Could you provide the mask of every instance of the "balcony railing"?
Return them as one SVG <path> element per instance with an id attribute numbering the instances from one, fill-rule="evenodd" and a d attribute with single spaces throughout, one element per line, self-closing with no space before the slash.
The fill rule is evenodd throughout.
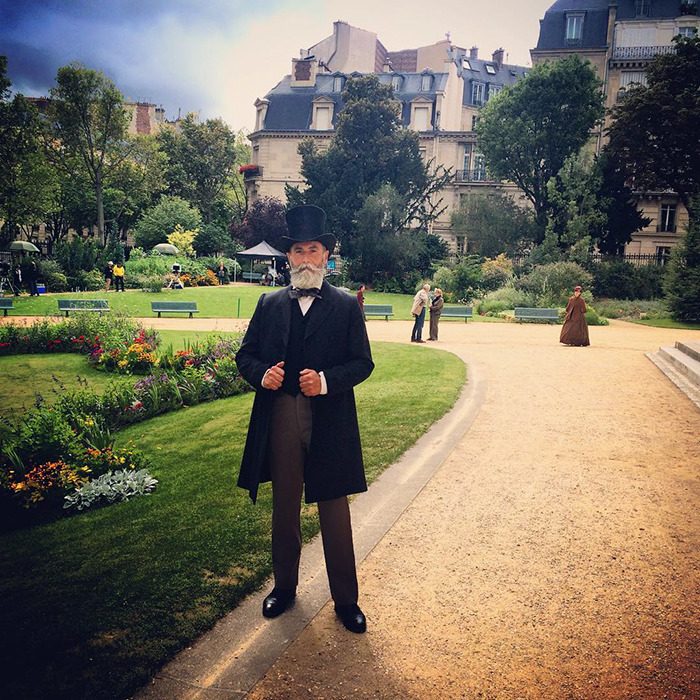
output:
<path id="1" fill-rule="evenodd" d="M 613 51 L 613 59 L 622 60 L 650 60 L 659 55 L 671 54 L 675 52 L 675 46 L 671 45 L 664 45 L 660 46 L 643 46 L 615 47 Z"/>
<path id="2" fill-rule="evenodd" d="M 455 174 L 455 178 L 457 182 L 465 182 L 494 181 L 487 173 L 485 169 L 474 169 L 472 170 L 458 170 Z"/>

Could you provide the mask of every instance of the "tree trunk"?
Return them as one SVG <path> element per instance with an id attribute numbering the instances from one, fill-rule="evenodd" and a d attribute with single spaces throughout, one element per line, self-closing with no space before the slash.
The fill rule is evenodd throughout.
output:
<path id="1" fill-rule="evenodd" d="M 95 188 L 97 212 L 98 237 L 104 247 L 106 245 L 105 230 L 104 207 L 101 177 L 99 172 L 95 174 Z"/>

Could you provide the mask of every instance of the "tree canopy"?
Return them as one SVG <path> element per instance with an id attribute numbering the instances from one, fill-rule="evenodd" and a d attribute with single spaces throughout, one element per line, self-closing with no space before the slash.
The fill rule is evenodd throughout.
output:
<path id="1" fill-rule="evenodd" d="M 122 95 L 113 83 L 102 73 L 76 63 L 59 68 L 56 79 L 57 86 L 51 89 L 50 116 L 50 131 L 47 142 L 53 161 L 65 170 L 77 161 L 81 163 L 94 189 L 97 225 L 100 237 L 104 241 L 105 237 L 104 189 L 106 179 L 122 162 L 129 154 L 129 144 L 126 139 L 128 115 L 124 107 Z"/>
<path id="2" fill-rule="evenodd" d="M 399 103 L 395 100 L 390 86 L 381 84 L 376 76 L 370 75 L 348 79 L 342 96 L 344 106 L 338 115 L 335 133 L 327 151 L 319 152 L 312 140 L 303 141 L 298 150 L 302 158 L 301 173 L 308 186 L 304 189 L 287 187 L 287 195 L 290 205 L 313 202 L 327 212 L 329 228 L 338 236 L 344 256 L 355 255 L 356 218 L 368 197 L 377 193 L 383 185 L 390 184 L 404 203 L 403 227 L 425 228 L 441 211 L 437 194 L 451 179 L 451 175 L 441 167 L 432 175 L 420 156 L 417 133 L 402 128 Z"/>
<path id="3" fill-rule="evenodd" d="M 185 199 L 200 211 L 204 222 L 227 227 L 233 217 L 240 220 L 246 208 L 245 193 L 241 177 L 237 171 L 237 166 L 249 161 L 250 151 L 241 134 L 236 134 L 220 119 L 211 119 L 199 124 L 191 114 L 182 122 L 180 131 L 164 130 L 157 137 L 168 160 L 166 175 L 168 186 L 168 193 Z"/>
<path id="4" fill-rule="evenodd" d="M 660 190 L 670 189 L 676 192 L 684 205 L 690 210 L 691 200 L 700 193 L 700 38 L 676 38 L 675 53 L 657 56 L 646 69 L 647 85 L 632 86 L 612 111 L 613 122 L 608 130 L 609 140 L 606 151 L 612 159 L 623 164 L 636 190 Z"/>
<path id="5" fill-rule="evenodd" d="M 566 59 L 538 64 L 521 80 L 511 87 L 504 89 L 498 97 L 489 101 L 483 110 L 477 128 L 479 146 L 486 158 L 489 172 L 496 177 L 513 181 L 532 203 L 538 225 L 538 244 L 543 239 L 547 215 L 550 205 L 547 182 L 558 174 L 568 157 L 579 152 L 591 137 L 591 131 L 602 119 L 604 112 L 601 84 L 592 67 L 577 56 L 571 56 Z"/>
<path id="6" fill-rule="evenodd" d="M 138 222 L 134 231 L 136 245 L 146 250 L 152 249 L 156 244 L 167 242 L 167 237 L 175 231 L 178 226 L 182 229 L 188 231 L 197 231 L 202 224 L 200 212 L 191 206 L 186 200 L 175 196 L 163 196 L 156 205 L 146 211 Z"/>

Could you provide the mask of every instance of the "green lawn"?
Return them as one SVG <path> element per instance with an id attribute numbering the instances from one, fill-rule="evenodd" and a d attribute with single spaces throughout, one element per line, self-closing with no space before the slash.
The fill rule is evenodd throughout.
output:
<path id="1" fill-rule="evenodd" d="M 15 308 L 10 315 L 57 315 L 57 299 L 77 298 L 90 299 L 107 299 L 112 310 L 122 312 L 129 316 L 142 318 L 155 317 L 150 307 L 151 301 L 175 300 L 196 301 L 199 309 L 198 318 L 250 318 L 261 293 L 275 291 L 259 285 L 246 285 L 228 285 L 221 287 L 200 287 L 181 290 L 165 290 L 159 293 L 144 292 L 137 290 L 128 290 L 124 293 L 108 292 L 90 292 L 51 294 L 34 297 L 22 296 L 15 300 Z M 413 295 L 367 292 L 365 301 L 369 304 L 392 304 L 394 309 L 394 319 L 412 320 L 411 311 Z M 369 319 L 375 322 L 382 319 Z M 464 322 L 457 318 L 456 322 Z"/>
<path id="2" fill-rule="evenodd" d="M 0 383 L 0 414 L 9 415 L 18 410 L 30 408 L 38 399 L 51 403 L 58 393 L 85 388 L 100 394 L 110 381 L 120 380 L 118 375 L 109 374 L 92 368 L 88 363 L 86 356 L 75 354 L 27 354 L 0 357 L 0 375 L 3 379 Z"/>
<path id="3" fill-rule="evenodd" d="M 257 506 L 234 484 L 253 396 L 245 395 L 185 409 L 131 427 L 119 434 L 118 445 L 132 441 L 150 457 L 159 486 L 152 495 L 0 537 L 0 625 L 3 630 L 0 653 L 9 672 L 3 679 L 6 698 L 122 698 L 150 679 L 159 666 L 203 632 L 267 578 L 271 568 L 269 549 L 270 490 L 263 486 Z M 465 377 L 465 367 L 454 355 L 423 347 L 374 343 L 376 371 L 356 390 L 368 477 L 373 479 L 454 403 Z M 318 529 L 314 508 L 305 508 L 303 521 L 306 540 Z M 52 356 L 59 366 L 66 356 Z"/>

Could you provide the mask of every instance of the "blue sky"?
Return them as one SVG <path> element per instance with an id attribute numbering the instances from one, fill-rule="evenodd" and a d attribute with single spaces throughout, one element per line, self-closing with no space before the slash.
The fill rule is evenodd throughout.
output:
<path id="1" fill-rule="evenodd" d="M 554 0 L 441 0 L 440 5 L 410 0 L 396 3 L 376 0 L 201 0 L 0 0 L 0 54 L 8 55 L 9 73 L 15 90 L 29 96 L 47 95 L 59 67 L 75 61 L 106 73 L 128 99 L 150 101 L 165 107 L 168 119 L 195 110 L 202 118 L 221 117 L 234 129 L 251 129 L 254 121 L 254 103 L 290 71 L 291 61 L 299 52 L 332 34 L 334 20 L 341 20 L 375 33 L 389 50 L 410 49 L 440 41 L 448 31 L 454 43 L 465 48 L 477 45 L 483 58 L 502 46 L 510 64 L 530 65 L 528 50 L 536 45 L 540 19 Z"/>

